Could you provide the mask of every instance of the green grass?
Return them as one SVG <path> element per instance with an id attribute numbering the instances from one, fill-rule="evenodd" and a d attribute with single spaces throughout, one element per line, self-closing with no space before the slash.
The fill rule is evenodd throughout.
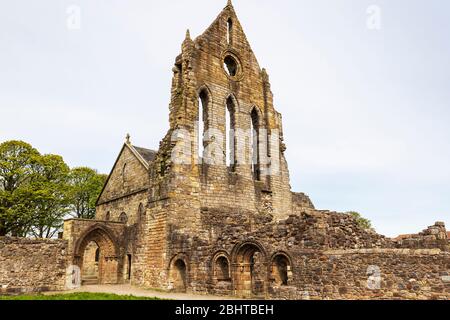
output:
<path id="1" fill-rule="evenodd" d="M 82 293 L 59 294 L 45 295 L 41 294 L 31 295 L 2 296 L 0 296 L 0 300 L 161 300 L 154 297 L 138 297 L 130 295 L 120 295 L 105 293 L 92 293 L 80 292 Z"/>

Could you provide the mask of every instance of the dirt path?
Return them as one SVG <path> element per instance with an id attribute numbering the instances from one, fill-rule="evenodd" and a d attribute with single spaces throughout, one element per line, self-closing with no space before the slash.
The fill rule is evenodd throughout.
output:
<path id="1" fill-rule="evenodd" d="M 141 297 L 155 297 L 163 299 L 186 300 L 229 300 L 232 298 L 223 297 L 219 296 L 205 295 L 201 295 L 182 293 L 172 293 L 164 292 L 148 289 L 144 289 L 132 286 L 128 284 L 124 284 L 122 285 L 86 285 L 74 290 L 68 291 L 66 293 L 82 292 L 99 293 L 109 293 L 121 295 L 131 295 Z"/>

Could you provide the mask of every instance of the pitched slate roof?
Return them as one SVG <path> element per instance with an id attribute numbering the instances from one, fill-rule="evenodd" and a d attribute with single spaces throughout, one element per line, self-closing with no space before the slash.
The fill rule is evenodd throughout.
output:
<path id="1" fill-rule="evenodd" d="M 132 147 L 141 155 L 143 159 L 149 163 L 153 161 L 155 159 L 157 152 L 157 151 L 152 150 L 135 146 Z"/>

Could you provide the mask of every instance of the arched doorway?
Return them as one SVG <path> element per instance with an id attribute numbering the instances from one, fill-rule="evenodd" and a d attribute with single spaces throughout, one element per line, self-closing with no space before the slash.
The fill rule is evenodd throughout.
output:
<path id="1" fill-rule="evenodd" d="M 82 284 L 86 284 L 88 285 L 93 284 L 97 284 L 99 279 L 99 272 L 98 265 L 100 258 L 100 249 L 98 245 L 95 241 L 91 241 L 86 247 L 84 251 L 83 258 L 83 263 L 81 272 L 82 278 Z"/>
<path id="2" fill-rule="evenodd" d="M 235 292 L 236 295 L 244 297 L 264 297 L 265 293 L 265 281 L 267 277 L 265 253 L 263 249 L 260 245 L 253 243 L 246 243 L 236 247 L 234 257 L 234 264 L 235 270 L 234 274 Z"/>
<path id="3" fill-rule="evenodd" d="M 112 235 L 106 228 L 97 226 L 85 232 L 76 243 L 74 253 L 74 264 L 80 268 L 81 274 L 82 284 L 92 284 L 96 283 L 103 284 L 118 284 L 119 264 L 118 250 L 115 239 Z"/>
<path id="4" fill-rule="evenodd" d="M 180 292 L 186 292 L 187 288 L 187 269 L 186 262 L 180 257 L 175 257 L 172 261 L 169 272 L 170 286 L 170 287 L 173 291 Z"/>

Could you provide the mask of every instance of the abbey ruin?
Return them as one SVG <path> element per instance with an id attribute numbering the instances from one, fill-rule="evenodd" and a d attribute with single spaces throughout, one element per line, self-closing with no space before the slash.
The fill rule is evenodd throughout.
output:
<path id="1" fill-rule="evenodd" d="M 250 298 L 281 299 L 450 299 L 450 244 L 444 224 L 439 222 L 418 234 L 395 240 L 361 228 L 351 215 L 316 209 L 307 194 L 291 192 L 288 166 L 284 155 L 286 147 L 283 141 L 282 117 L 275 109 L 268 73 L 259 66 L 230 1 L 205 32 L 193 40 L 188 31 L 179 54 L 174 62 L 169 113 L 170 126 L 157 151 L 133 146 L 129 138 L 124 143 L 98 201 L 95 220 L 70 219 L 65 222 L 62 239 L 54 240 L 0 238 L 0 292 L 7 293 L 53 290 L 66 290 L 74 274 L 73 270 L 79 270 L 82 283 L 118 284 L 126 283 L 147 288 Z"/>

